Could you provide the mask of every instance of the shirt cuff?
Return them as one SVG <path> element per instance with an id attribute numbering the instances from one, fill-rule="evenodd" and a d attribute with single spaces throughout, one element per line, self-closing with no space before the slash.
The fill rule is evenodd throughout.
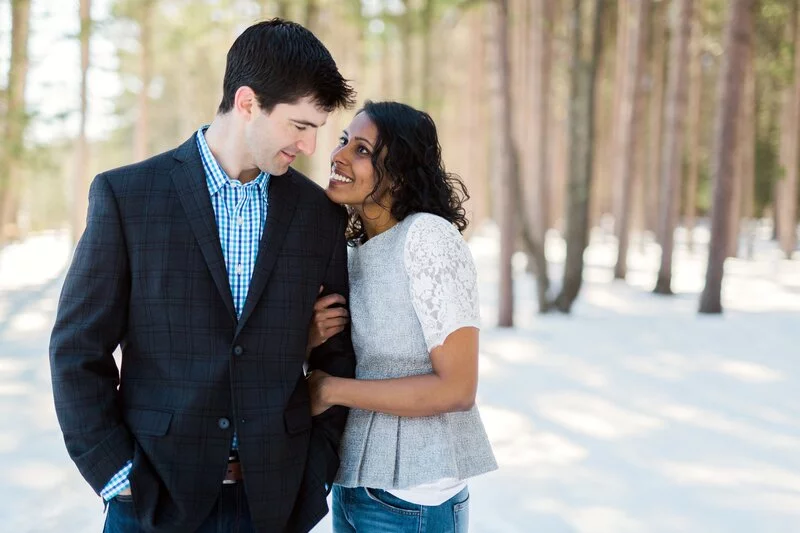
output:
<path id="1" fill-rule="evenodd" d="M 132 462 L 130 459 L 123 468 L 113 476 L 106 486 L 101 490 L 100 495 L 105 501 L 109 501 L 115 497 L 124 490 L 130 487 L 130 482 L 128 477 L 132 469 Z"/>

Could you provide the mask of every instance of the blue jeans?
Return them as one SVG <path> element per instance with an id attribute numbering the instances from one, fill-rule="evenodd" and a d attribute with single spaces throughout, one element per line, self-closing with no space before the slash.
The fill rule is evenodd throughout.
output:
<path id="1" fill-rule="evenodd" d="M 197 533 L 255 533 L 251 519 L 243 484 L 239 483 L 221 486 L 220 496 L 210 514 L 195 532 Z M 138 533 L 142 530 L 139 525 L 135 513 L 132 496 L 117 496 L 109 502 L 104 529 L 104 533 Z"/>
<path id="2" fill-rule="evenodd" d="M 359 487 L 355 488 L 347 488 L 335 485 L 333 489 L 333 533 L 464 533 L 468 532 L 469 509 L 468 504 L 469 496 L 468 487 L 464 489 L 449 500 L 438 506 L 427 506 L 415 504 L 398 498 L 384 490 Z"/>

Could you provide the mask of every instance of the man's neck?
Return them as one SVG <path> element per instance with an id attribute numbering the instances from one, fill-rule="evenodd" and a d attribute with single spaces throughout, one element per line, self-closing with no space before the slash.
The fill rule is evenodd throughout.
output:
<path id="1" fill-rule="evenodd" d="M 231 120 L 226 115 L 217 115 L 205 133 L 206 142 L 215 159 L 220 166 L 231 179 L 236 179 L 244 184 L 254 180 L 260 173 L 259 169 L 249 162 L 241 132 Z"/>

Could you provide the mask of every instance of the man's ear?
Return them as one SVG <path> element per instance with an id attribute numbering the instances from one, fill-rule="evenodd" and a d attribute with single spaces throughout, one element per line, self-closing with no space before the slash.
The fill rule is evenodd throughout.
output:
<path id="1" fill-rule="evenodd" d="M 249 86 L 242 86 L 237 89 L 234 98 L 234 102 L 233 109 L 244 116 L 249 119 L 255 113 L 259 110 L 259 108 L 255 93 Z"/>

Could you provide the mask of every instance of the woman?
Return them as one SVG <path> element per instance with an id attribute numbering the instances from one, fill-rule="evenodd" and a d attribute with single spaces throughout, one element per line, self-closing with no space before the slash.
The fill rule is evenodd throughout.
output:
<path id="1" fill-rule="evenodd" d="M 332 156 L 331 176 L 327 192 L 330 199 L 351 209 L 348 239 L 353 246 L 349 258 L 351 327 L 357 362 L 356 379 L 341 379 L 316 371 L 309 379 L 314 415 L 335 404 L 351 407 L 340 449 L 341 465 L 333 492 L 333 525 L 335 533 L 407 532 L 465 532 L 468 527 L 468 491 L 465 479 L 498 468 L 474 401 L 477 387 L 479 310 L 475 269 L 470 252 L 460 233 L 467 225 L 462 204 L 467 195 L 462 183 L 444 170 L 435 126 L 430 116 L 400 103 L 367 103 L 344 132 Z M 319 300 L 310 338 L 313 347 L 346 327 L 347 311 L 329 305 L 344 302 L 336 294 Z"/>

